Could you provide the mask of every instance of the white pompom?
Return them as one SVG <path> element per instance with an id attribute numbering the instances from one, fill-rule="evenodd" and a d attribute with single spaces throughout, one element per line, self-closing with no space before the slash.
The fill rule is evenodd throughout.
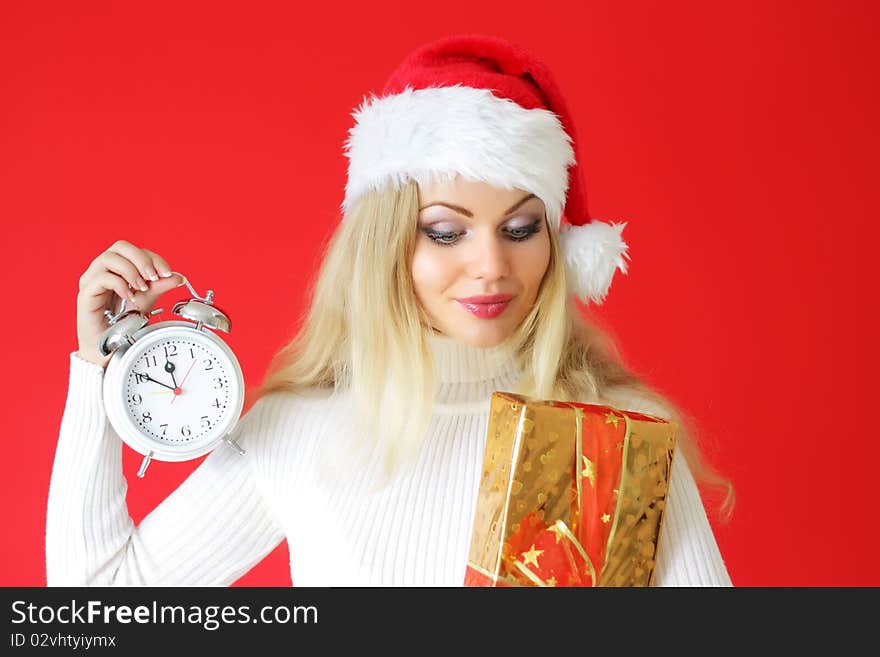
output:
<path id="1" fill-rule="evenodd" d="M 564 256 L 569 288 L 570 292 L 586 303 L 589 298 L 599 305 L 604 301 L 616 270 L 618 269 L 625 274 L 627 270 L 628 246 L 620 236 L 627 222 L 610 224 L 594 220 L 582 226 L 564 224 L 559 235 Z"/>

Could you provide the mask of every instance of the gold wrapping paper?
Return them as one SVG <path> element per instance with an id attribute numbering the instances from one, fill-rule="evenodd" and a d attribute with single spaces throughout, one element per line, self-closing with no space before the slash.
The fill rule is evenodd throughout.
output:
<path id="1" fill-rule="evenodd" d="M 485 453 L 465 586 L 650 586 L 653 581 L 677 429 L 677 424 L 652 416 L 606 406 L 531 399 L 510 393 L 496 392 L 492 396 Z"/>

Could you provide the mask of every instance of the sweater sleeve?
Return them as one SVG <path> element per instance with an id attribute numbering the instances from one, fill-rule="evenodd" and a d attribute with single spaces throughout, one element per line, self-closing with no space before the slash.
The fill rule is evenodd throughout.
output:
<path id="1" fill-rule="evenodd" d="M 676 450 L 673 456 L 669 486 L 658 548 L 654 587 L 688 587 L 733 586 L 706 514 L 698 488 L 683 454 Z M 630 410 L 669 419 L 669 412 L 650 401 L 617 389 L 610 395 L 613 404 L 622 410 Z"/>
<path id="2" fill-rule="evenodd" d="M 660 587 L 728 587 L 732 584 L 707 517 L 698 489 L 689 469 L 687 462 L 681 453 L 676 452 L 673 457 L 667 503 L 661 528 L 654 585 Z"/>
<path id="3" fill-rule="evenodd" d="M 230 585 L 278 545 L 284 537 L 256 478 L 250 446 L 272 431 L 272 400 L 261 399 L 238 421 L 232 436 L 249 452 L 243 455 L 223 444 L 209 454 L 184 482 L 135 527 L 126 505 L 127 484 L 122 469 L 122 443 L 107 419 L 102 399 L 103 367 L 82 359 L 74 352 L 70 354 L 69 384 L 50 482 L 47 509 L 46 540 L 47 586 L 120 585 L 176 586 L 181 585 Z"/>

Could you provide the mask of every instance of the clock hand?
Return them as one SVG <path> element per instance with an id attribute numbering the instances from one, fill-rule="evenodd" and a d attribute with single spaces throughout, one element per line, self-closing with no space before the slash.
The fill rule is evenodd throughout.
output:
<path id="1" fill-rule="evenodd" d="M 174 374 L 175 369 L 175 365 L 169 360 L 167 360 L 165 366 L 165 371 L 171 374 L 172 380 L 176 389 L 177 385 Z"/>
<path id="2" fill-rule="evenodd" d="M 192 370 L 196 362 L 195 358 L 191 364 L 189 369 L 181 382 L 179 386 L 174 389 L 174 396 L 171 401 L 171 404 L 173 404 L 178 395 L 182 394 L 183 390 L 182 386 L 188 377 Z"/>
<path id="3" fill-rule="evenodd" d="M 170 389 L 174 391 L 174 388 L 154 379 L 147 374 L 141 374 L 136 372 L 132 372 L 138 377 L 142 377 L 148 380 Z"/>

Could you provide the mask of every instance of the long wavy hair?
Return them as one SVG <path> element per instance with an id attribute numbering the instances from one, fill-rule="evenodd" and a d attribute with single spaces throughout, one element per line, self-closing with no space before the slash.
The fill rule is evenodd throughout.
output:
<path id="1" fill-rule="evenodd" d="M 274 354 L 261 385 L 249 392 L 249 404 L 266 395 L 283 391 L 299 393 L 312 389 L 352 395 L 357 440 L 351 444 L 359 459 L 381 443 L 386 476 L 416 452 L 431 416 L 435 388 L 434 369 L 427 339 L 430 323 L 416 300 L 410 266 L 418 232 L 418 186 L 412 181 L 395 190 L 392 186 L 365 194 L 351 209 L 329 240 L 310 292 L 310 307 L 293 339 Z M 618 346 L 609 334 L 587 320 L 567 292 L 565 270 L 556 233 L 550 229 L 551 259 L 532 310 L 503 345 L 518 362 L 522 376 L 517 392 L 536 398 L 613 404 L 615 390 L 627 390 L 661 409 L 679 425 L 676 448 L 684 455 L 697 482 L 721 494 L 720 519 L 728 520 L 735 502 L 733 485 L 706 462 L 698 445 L 695 419 L 623 363 Z"/>

